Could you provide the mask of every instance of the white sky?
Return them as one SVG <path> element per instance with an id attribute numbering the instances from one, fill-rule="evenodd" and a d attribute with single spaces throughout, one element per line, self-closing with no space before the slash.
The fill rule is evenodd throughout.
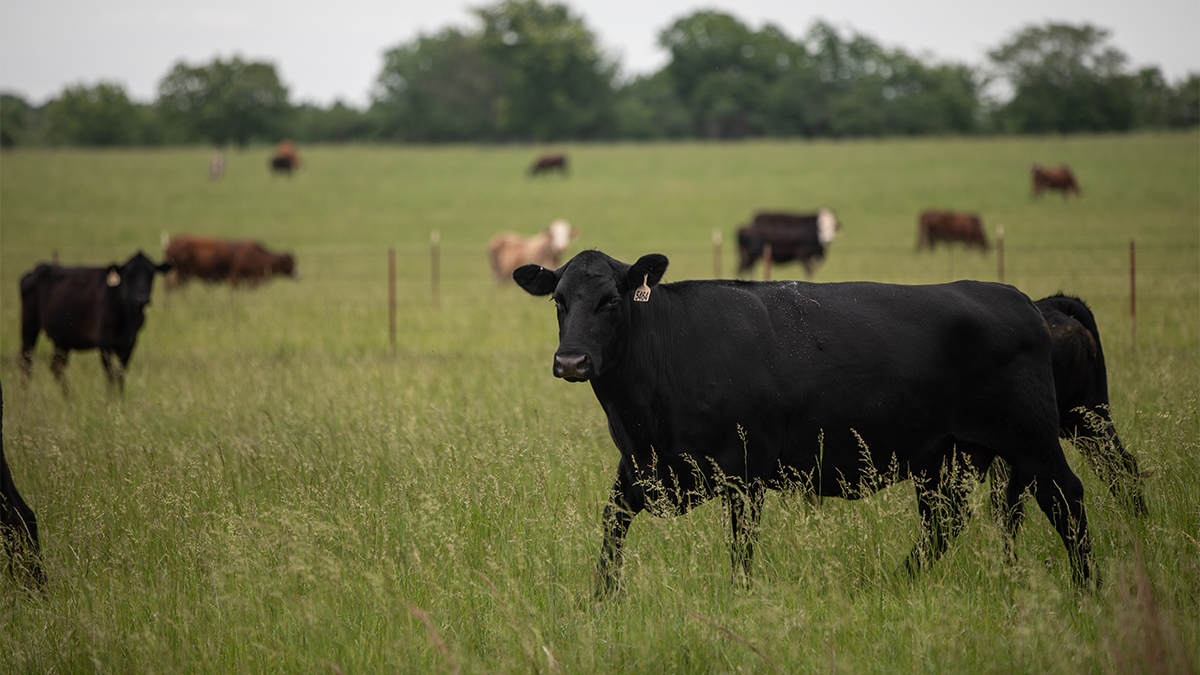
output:
<path id="1" fill-rule="evenodd" d="M 144 0 L 3 0 L 0 4 L 0 90 L 16 93 L 38 105 L 59 94 L 66 85 L 119 81 L 134 100 L 153 101 L 159 81 L 179 59 L 195 65 L 235 55 L 274 63 L 294 102 L 328 104 L 339 98 L 352 106 L 365 106 L 387 49 L 451 25 L 467 28 L 477 25 L 468 9 L 495 1 L 341 0 L 335 4 L 302 0 L 205 0 L 191 3 Z M 880 43 L 939 60 L 984 65 L 987 52 L 1027 25 L 1049 22 L 1089 23 L 1110 30 L 1112 42 L 1130 58 L 1130 66 L 1158 65 L 1171 83 L 1200 68 L 1200 0 L 1008 0 L 980 2 L 957 0 L 846 0 L 821 4 L 791 0 L 565 0 L 597 36 L 603 50 L 620 61 L 624 75 L 653 72 L 666 63 L 668 55 L 657 46 L 658 34 L 673 21 L 701 8 L 730 12 L 754 30 L 771 21 L 795 39 L 803 36 L 816 18 L 868 35 Z"/>

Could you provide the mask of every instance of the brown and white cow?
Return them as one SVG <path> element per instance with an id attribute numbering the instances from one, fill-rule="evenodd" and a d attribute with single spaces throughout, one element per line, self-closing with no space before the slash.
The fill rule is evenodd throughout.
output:
<path id="1" fill-rule="evenodd" d="M 534 264 L 551 269 L 556 269 L 560 264 L 561 255 L 572 240 L 580 233 L 565 220 L 554 220 L 546 230 L 532 237 L 526 237 L 510 232 L 502 232 L 492 238 L 488 246 L 488 254 L 492 270 L 497 282 L 504 282 L 512 279 L 512 272 L 521 265 Z"/>
<path id="2" fill-rule="evenodd" d="M 1072 192 L 1077 196 L 1081 196 L 1081 191 L 1075 176 L 1069 166 L 1063 165 L 1052 167 L 1044 167 L 1034 162 L 1031 169 L 1032 173 L 1032 188 L 1033 196 L 1040 196 L 1045 189 L 1062 191 L 1064 199 Z"/>
<path id="3" fill-rule="evenodd" d="M 920 214 L 918 227 L 919 233 L 917 250 L 924 248 L 932 250 L 937 242 L 962 242 L 969 248 L 978 248 L 983 251 L 987 251 L 989 247 L 980 218 L 977 214 L 960 212 L 928 210 Z"/>

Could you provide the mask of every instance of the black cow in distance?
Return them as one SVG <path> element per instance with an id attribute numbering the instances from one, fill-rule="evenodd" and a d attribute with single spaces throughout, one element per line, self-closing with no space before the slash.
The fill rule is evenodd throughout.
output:
<path id="1" fill-rule="evenodd" d="M 39 333 L 43 331 L 56 347 L 50 368 L 66 393 L 67 387 L 63 374 L 71 350 L 99 349 L 102 363 L 111 385 L 116 384 L 124 392 L 124 374 L 136 343 L 137 335 L 145 320 L 144 310 L 150 299 L 155 274 L 170 272 L 170 264 L 156 265 L 140 251 L 122 265 L 113 264 L 106 268 L 70 267 L 42 264 L 22 277 L 20 284 L 22 312 L 22 339 L 21 368 L 27 380 L 31 373 L 32 357 Z M 115 356 L 120 362 L 119 368 L 111 362 Z"/>
<path id="2" fill-rule="evenodd" d="M 25 502 L 17 490 L 4 454 L 2 433 L 3 421 L 2 391 L 0 391 L 0 539 L 9 558 L 9 572 L 16 578 L 28 577 L 39 587 L 44 586 L 46 579 L 40 556 L 40 547 L 35 513 Z"/>
<path id="3" fill-rule="evenodd" d="M 604 517 L 605 533 L 599 569 L 599 595 L 618 586 L 622 543 L 633 517 L 648 508 L 657 513 L 681 513 L 714 496 L 724 498 L 731 517 L 731 555 L 735 578 L 749 580 L 753 540 L 765 489 L 805 488 L 819 495 L 858 498 L 895 480 L 914 478 L 923 532 L 906 563 L 911 574 L 939 557 L 966 522 L 965 478 L 979 479 L 997 456 L 1013 467 L 1010 495 L 1016 502 L 1028 487 L 1065 544 L 1077 584 L 1090 577 L 1090 543 L 1081 482 L 1068 465 L 1059 443 L 1050 337 L 1032 300 L 1007 285 L 966 281 L 929 286 L 852 283 L 762 282 L 711 280 L 659 284 L 669 260 L 651 253 L 630 266 L 598 251 L 583 251 L 555 271 L 529 264 L 514 271 L 515 282 L 534 296 L 552 295 L 556 305 L 560 343 L 553 360 L 553 375 L 573 382 L 590 381 L 621 457 Z M 1019 518 L 1008 529 L 1015 536 Z"/>

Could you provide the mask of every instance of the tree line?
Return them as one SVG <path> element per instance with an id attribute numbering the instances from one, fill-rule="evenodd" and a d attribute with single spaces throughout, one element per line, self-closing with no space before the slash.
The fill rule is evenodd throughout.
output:
<path id="1" fill-rule="evenodd" d="M 1193 127 L 1200 123 L 1200 73 L 1170 84 L 1157 67 L 1129 68 L 1127 56 L 1109 42 L 1109 31 L 1094 26 L 1051 23 L 1024 28 L 988 53 L 988 66 L 932 61 L 818 20 L 798 39 L 769 23 L 756 31 L 729 14 L 702 10 L 678 19 L 659 33 L 659 43 L 671 56 L 660 71 L 622 81 L 617 63 L 603 54 L 592 31 L 564 5 L 538 0 L 506 0 L 472 10 L 479 23 L 474 30 L 449 28 L 400 44 L 386 53 L 367 107 L 294 105 L 272 63 L 217 58 L 206 64 L 177 63 L 160 81 L 155 103 L 133 102 L 119 83 L 67 86 L 58 97 L 37 108 L 16 95 L 0 94 L 0 144 L 13 145 L 149 145 L 199 143 L 246 145 L 289 137 L 304 142 L 506 142 L 625 139 L 789 137 L 851 137 L 937 134 L 1076 133 Z"/>

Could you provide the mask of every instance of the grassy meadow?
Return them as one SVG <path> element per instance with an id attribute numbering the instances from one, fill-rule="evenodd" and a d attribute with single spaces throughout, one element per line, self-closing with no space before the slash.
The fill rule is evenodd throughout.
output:
<path id="1" fill-rule="evenodd" d="M 207 149 L 5 151 L 0 157 L 0 378 L 4 385 L 4 448 L 18 486 L 39 517 L 49 584 L 33 594 L 0 574 L 0 672 L 557 673 L 1189 672 L 1200 660 L 1200 133 L 1119 136 L 561 146 L 571 157 L 570 177 L 524 175 L 539 147 L 301 147 L 307 165 L 292 178 L 267 175 L 268 148 L 228 151 L 225 179 L 207 180 Z M 625 261 L 656 251 L 671 258 L 665 281 L 713 276 L 713 230 L 723 233 L 721 275 L 735 273 L 734 229 L 759 209 L 809 210 L 833 207 L 844 227 L 814 279 L 926 283 L 998 277 L 997 255 L 954 249 L 915 253 L 917 213 L 931 207 L 978 211 L 990 235 L 1005 227 L 1005 279 L 1035 299 L 1059 291 L 1081 296 L 1093 307 L 1102 334 L 1117 430 L 1145 469 L 1149 515 L 1139 519 L 1120 507 L 1070 444 L 1067 456 L 1084 481 L 1101 588 L 1077 593 L 1060 540 L 1032 502 L 1011 564 L 980 487 L 971 496 L 975 517 L 941 562 L 914 581 L 900 571 L 918 531 L 913 487 L 903 482 L 856 503 L 772 492 L 767 499 L 750 590 L 731 584 L 723 508 L 715 501 L 673 520 L 639 515 L 626 542 L 625 594 L 605 603 L 592 600 L 602 510 L 619 459 L 591 388 L 554 379 L 549 368 L 558 337 L 552 304 L 491 280 L 484 247 L 498 230 L 535 233 L 562 216 L 582 231 L 567 254 L 594 247 Z M 28 386 L 21 381 L 18 278 L 40 261 L 95 265 L 126 259 L 139 248 L 157 260 L 163 231 L 258 239 L 296 254 L 302 277 L 243 291 L 196 283 L 165 296 L 159 279 L 121 397 L 108 391 L 96 352 L 72 353 L 65 398 L 48 370 L 51 347 L 42 337 Z M 1029 196 L 1029 165 L 1071 163 L 1083 188 L 1083 199 Z M 388 247 L 396 249 L 399 318 L 396 350 L 388 345 Z M 1136 340 L 1130 318 L 1129 240 L 1137 241 Z M 440 285 L 432 294 L 430 234 L 440 232 Z M 799 266 L 775 266 L 774 278 L 804 278 Z"/>

